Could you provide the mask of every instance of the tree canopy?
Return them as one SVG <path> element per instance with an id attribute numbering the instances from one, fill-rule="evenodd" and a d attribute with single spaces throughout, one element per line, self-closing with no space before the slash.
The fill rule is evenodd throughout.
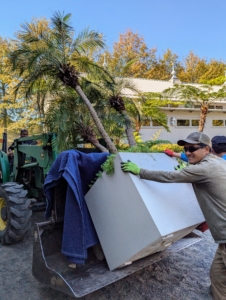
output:
<path id="1" fill-rule="evenodd" d="M 120 90 L 119 78 L 143 78 L 161 80 L 170 80 L 173 67 L 182 84 L 179 90 L 183 91 L 183 83 L 201 83 L 209 86 L 216 85 L 222 85 L 226 80 L 225 74 L 226 66 L 225 62 L 214 59 L 208 60 L 200 57 L 191 50 L 186 57 L 181 59 L 169 48 L 159 54 L 157 48 L 153 47 L 149 48 L 144 39 L 140 34 L 130 29 L 119 35 L 119 40 L 114 43 L 112 50 L 107 49 L 103 39 L 103 34 L 87 29 L 74 36 L 74 30 L 70 23 L 70 14 L 63 14 L 56 12 L 50 20 L 33 18 L 31 22 L 27 22 L 21 25 L 21 29 L 15 33 L 16 40 L 8 40 L 0 37 L 0 118 L 2 130 L 10 130 L 18 132 L 20 128 L 26 127 L 32 132 L 53 129 L 58 132 L 58 136 L 65 136 L 69 137 L 61 149 L 66 148 L 75 143 L 74 127 L 80 128 L 83 137 L 88 137 L 93 141 L 101 136 L 107 138 L 109 144 L 111 144 L 110 136 L 118 140 L 125 137 L 124 128 L 130 145 L 136 144 L 132 134 L 134 130 L 139 131 L 142 121 L 146 118 L 164 126 L 167 130 L 166 115 L 158 109 L 159 99 L 151 93 L 132 99 L 125 98 Z M 83 120 L 84 124 L 79 123 L 75 126 L 73 122 L 66 121 L 57 128 L 54 123 L 64 119 L 65 115 L 69 115 L 68 120 L 79 119 Z M 213 99 L 212 95 L 206 103 L 201 103 L 208 106 Z M 192 93 L 194 98 L 198 92 L 193 89 Z M 92 118 L 85 118 L 87 114 L 91 114 Z M 90 133 L 90 127 L 95 131 Z"/>

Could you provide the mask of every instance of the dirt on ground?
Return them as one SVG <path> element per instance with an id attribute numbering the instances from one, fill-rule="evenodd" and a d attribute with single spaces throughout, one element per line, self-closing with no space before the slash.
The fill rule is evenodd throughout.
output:
<path id="1" fill-rule="evenodd" d="M 212 299 L 209 293 L 210 280 L 209 277 L 209 269 L 216 250 L 216 246 L 208 230 L 204 233 L 199 233 L 203 238 L 201 241 L 164 259 L 98 291 L 78 299 L 85 300 L 121 300 L 125 299 L 132 300 L 205 300 Z M 30 300 L 45 300 L 49 299 L 54 300 L 70 300 L 74 299 L 62 293 L 45 286 L 36 281 L 31 272 L 32 260 L 33 234 L 33 226 L 24 240 L 17 244 L 9 246 L 4 246 L 0 245 L 0 277 L 1 281 L 0 295 L 0 299 L 5 300 L 19 300 L 23 299 Z M 33 223 L 44 220 L 44 212 L 33 213 L 32 221 Z"/>

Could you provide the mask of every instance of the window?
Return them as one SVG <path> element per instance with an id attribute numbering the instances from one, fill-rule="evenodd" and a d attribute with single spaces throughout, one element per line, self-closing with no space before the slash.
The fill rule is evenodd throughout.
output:
<path id="1" fill-rule="evenodd" d="M 214 109 L 216 107 L 212 105 L 211 106 L 210 104 L 209 109 Z"/>
<path id="2" fill-rule="evenodd" d="M 216 106 L 216 109 L 223 109 L 223 106 Z"/>
<path id="3" fill-rule="evenodd" d="M 190 124 L 190 120 L 177 119 L 177 126 L 189 126 Z"/>
<path id="4" fill-rule="evenodd" d="M 212 120 L 212 125 L 215 126 L 224 126 L 224 120 Z"/>
<path id="5" fill-rule="evenodd" d="M 161 124 L 156 121 L 152 121 L 152 126 L 163 126 Z"/>
<path id="6" fill-rule="evenodd" d="M 201 105 L 194 105 L 194 108 L 201 108 Z"/>
<path id="7" fill-rule="evenodd" d="M 146 119 L 144 120 L 141 121 L 141 126 L 150 126 L 150 119 Z"/>
<path id="8" fill-rule="evenodd" d="M 188 102 L 187 101 L 184 105 L 185 108 L 193 108 L 193 104 Z"/>
<path id="9" fill-rule="evenodd" d="M 169 104 L 169 107 L 173 107 L 178 108 L 179 105 L 177 104 Z"/>
<path id="10" fill-rule="evenodd" d="M 162 103 L 158 106 L 163 107 L 168 107 L 168 104 Z"/>
<path id="11" fill-rule="evenodd" d="M 199 120 L 191 120 L 191 126 L 199 126 Z"/>

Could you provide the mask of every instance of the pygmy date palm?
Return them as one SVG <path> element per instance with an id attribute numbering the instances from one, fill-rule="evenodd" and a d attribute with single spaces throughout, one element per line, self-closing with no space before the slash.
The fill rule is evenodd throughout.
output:
<path id="1" fill-rule="evenodd" d="M 111 85 L 110 84 L 108 95 L 109 103 L 110 107 L 114 108 L 114 109 L 124 117 L 126 129 L 126 133 L 128 141 L 128 142 L 131 147 L 136 145 L 136 142 L 133 133 L 132 121 L 126 109 L 125 104 L 123 98 L 123 92 L 126 93 L 132 92 L 136 94 L 136 95 L 140 93 L 137 87 L 131 81 L 124 79 L 116 79 L 115 83 Z"/>
<path id="2" fill-rule="evenodd" d="M 21 81 L 16 90 L 24 88 L 27 95 L 31 94 L 33 90 L 37 85 L 38 81 L 50 78 L 57 82 L 60 82 L 76 91 L 83 100 L 87 107 L 100 134 L 105 140 L 110 152 L 114 153 L 117 151 L 99 119 L 95 110 L 81 88 L 78 80 L 86 80 L 86 75 L 94 75 L 96 80 L 108 75 L 108 80 L 111 80 L 106 71 L 91 61 L 84 55 L 87 50 L 97 47 L 104 47 L 102 36 L 98 33 L 93 31 L 85 30 L 73 41 L 73 29 L 70 25 L 70 13 L 66 15 L 56 12 L 51 19 L 51 27 L 49 31 L 41 31 L 37 34 L 33 34 L 32 28 L 27 24 L 22 25 L 23 30 L 20 34 L 20 40 L 18 44 L 18 49 L 11 54 L 11 60 L 13 64 L 13 69 L 18 70 Z"/>

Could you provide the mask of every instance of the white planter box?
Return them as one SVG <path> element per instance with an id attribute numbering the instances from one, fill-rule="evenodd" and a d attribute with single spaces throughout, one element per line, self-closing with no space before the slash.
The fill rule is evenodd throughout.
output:
<path id="1" fill-rule="evenodd" d="M 172 171 L 177 164 L 176 159 L 171 158 L 164 154 L 156 153 L 152 154 L 148 153 L 118 153 L 115 159 L 115 170 L 114 175 L 109 176 L 104 173 L 102 178 L 99 178 L 86 195 L 85 198 L 89 210 L 101 244 L 110 270 L 113 270 L 131 263 L 131 262 L 155 252 L 162 251 L 176 241 L 188 234 L 196 228 L 198 224 L 203 222 L 204 218 L 198 203 L 191 184 L 183 183 L 160 183 L 141 179 L 133 174 L 122 172 L 120 162 L 129 160 L 135 163 L 140 167 L 152 170 L 161 170 Z"/>

